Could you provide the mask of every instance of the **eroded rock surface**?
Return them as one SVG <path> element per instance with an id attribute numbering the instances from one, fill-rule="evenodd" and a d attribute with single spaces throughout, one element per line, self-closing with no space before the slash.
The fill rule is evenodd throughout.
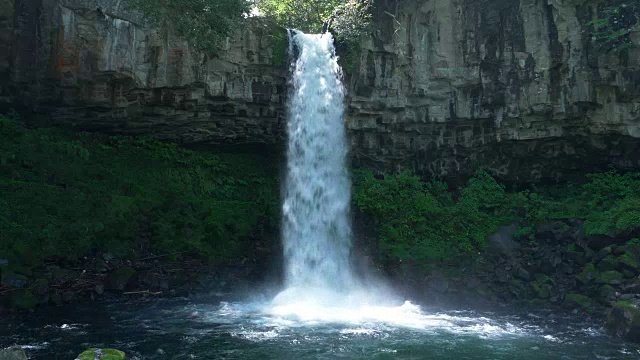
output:
<path id="1" fill-rule="evenodd" d="M 0 58 L 0 75 L 6 68 L 12 83 L 2 91 L 4 102 L 15 101 L 19 108 L 46 115 L 53 123 L 74 125 L 80 128 L 115 133 L 141 134 L 184 143 L 240 144 L 247 143 L 275 144 L 283 137 L 282 94 L 285 81 L 283 69 L 273 65 L 272 34 L 258 23 L 231 39 L 219 54 L 208 56 L 196 51 L 188 43 L 165 30 L 149 26 L 143 18 L 127 9 L 125 0 L 16 0 L 15 5 L 15 34 L 10 45 L 4 37 L 3 48 L 11 47 L 11 55 L 7 65 Z M 3 24 L 9 22 L 0 17 L 0 36 Z M 0 6 L 9 8 L 2 2 Z"/>
<path id="2" fill-rule="evenodd" d="M 611 164 L 623 169 L 640 169 L 640 32 L 631 32 L 632 46 L 622 53 L 605 53 L 597 48 L 589 23 L 606 4 L 623 7 L 623 1 L 561 0 L 379 0 L 374 10 L 374 35 L 363 43 L 361 52 L 346 68 L 349 112 L 347 118 L 355 164 L 385 171 L 410 168 L 421 174 L 451 178 L 468 176 L 476 164 L 509 181 L 557 180 L 564 177 L 607 168 Z M 142 134 L 183 143 L 284 145 L 286 67 L 273 65 L 278 55 L 273 46 L 273 31 L 257 23 L 228 41 L 224 49 L 214 56 L 205 56 L 174 35 L 149 25 L 138 15 L 126 9 L 127 0 L 0 0 L 0 80 L 0 104 L 38 113 L 56 124 L 70 124 L 82 129 L 115 133 Z M 629 28 L 638 30 L 637 6 L 622 9 Z"/>
<path id="3" fill-rule="evenodd" d="M 448 177 L 470 174 L 475 164 L 491 169 L 494 174 L 513 181 L 534 181 L 540 179 L 559 179 L 562 175 L 601 169 L 609 164 L 628 169 L 640 167 L 640 31 L 630 34 L 634 45 L 624 54 L 597 51 L 589 25 L 601 1 L 553 0 L 414 0 L 408 1 L 376 0 L 375 35 L 364 44 L 364 51 L 349 80 L 350 96 L 349 124 L 356 162 L 385 171 L 400 169 L 414 169 L 421 173 Z M 638 15 L 621 1 L 604 1 L 621 8 L 629 27 L 638 30 Z"/>

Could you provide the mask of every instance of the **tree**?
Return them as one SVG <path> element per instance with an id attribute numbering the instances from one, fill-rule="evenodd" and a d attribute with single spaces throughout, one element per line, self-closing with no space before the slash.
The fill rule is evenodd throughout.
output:
<path id="1" fill-rule="evenodd" d="M 132 8 L 140 10 L 154 22 L 161 26 L 172 29 L 185 38 L 192 45 L 201 50 L 210 51 L 217 49 L 226 37 L 231 36 L 236 29 L 242 24 L 243 20 L 250 11 L 252 3 L 248 0 L 129 0 Z"/>
<path id="2" fill-rule="evenodd" d="M 316 33 L 321 31 L 323 23 L 332 15 L 336 8 L 344 2 L 344 0 L 258 0 L 257 5 L 261 13 L 266 16 L 274 18 L 279 25 L 288 28 L 294 28 L 305 32 Z"/>

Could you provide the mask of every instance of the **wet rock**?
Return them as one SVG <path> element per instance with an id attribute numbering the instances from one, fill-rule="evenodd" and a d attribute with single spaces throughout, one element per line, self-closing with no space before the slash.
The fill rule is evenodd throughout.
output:
<path id="1" fill-rule="evenodd" d="M 582 271 L 576 276 L 577 279 L 581 284 L 586 285 L 593 281 L 598 274 L 598 273 L 595 267 L 592 263 L 588 263 L 588 264 L 584 266 Z"/>
<path id="2" fill-rule="evenodd" d="M 623 279 L 624 279 L 624 275 L 621 273 L 617 271 L 606 271 L 602 273 L 601 273 L 596 277 L 595 282 L 600 284 L 604 284 L 617 285 L 621 284 Z"/>
<path id="3" fill-rule="evenodd" d="M 631 271 L 626 269 L 622 269 L 621 272 L 624 276 L 626 279 L 630 279 L 635 277 L 636 275 L 637 274 L 633 271 Z"/>
<path id="4" fill-rule="evenodd" d="M 610 246 L 606 246 L 598 251 L 595 255 L 593 261 L 596 263 L 600 262 L 600 261 L 608 256 L 611 256 L 612 254 L 612 247 Z"/>
<path id="5" fill-rule="evenodd" d="M 630 304 L 623 302 L 618 302 L 609 312 L 606 325 L 607 329 L 616 335 L 635 342 L 640 342 L 640 310 Z"/>
<path id="6" fill-rule="evenodd" d="M 634 253 L 630 251 L 625 251 L 617 260 L 621 269 L 625 269 L 637 273 L 640 269 L 640 265 L 639 256 Z"/>
<path id="7" fill-rule="evenodd" d="M 610 302 L 615 300 L 616 296 L 616 289 L 613 287 L 609 285 L 605 285 L 601 287 L 600 287 L 598 292 L 601 299 L 606 303 Z"/>
<path id="8" fill-rule="evenodd" d="M 624 247 L 626 251 L 630 252 L 636 256 L 640 256 L 640 240 L 636 239 L 627 242 Z"/>
<path id="9" fill-rule="evenodd" d="M 516 269 L 514 276 L 522 280 L 529 281 L 531 278 L 531 276 L 529 272 L 523 268 L 519 267 L 521 268 Z"/>
<path id="10" fill-rule="evenodd" d="M 62 295 L 62 301 L 68 303 L 68 302 L 72 302 L 75 298 L 76 297 L 76 293 L 73 291 L 64 291 Z"/>
<path id="11" fill-rule="evenodd" d="M 607 271 L 615 270 L 616 269 L 618 265 L 618 261 L 615 256 L 611 255 L 608 255 L 601 260 L 600 260 L 597 266 L 597 269 L 602 272 Z"/>
<path id="12" fill-rule="evenodd" d="M 623 289 L 623 293 L 628 294 L 640 294 L 640 283 L 636 283 L 625 286 Z"/>
<path id="13" fill-rule="evenodd" d="M 109 275 L 106 288 L 112 290 L 122 291 L 136 274 L 136 272 L 133 268 L 124 266 L 126 267 L 121 267 L 116 270 Z"/>
<path id="14" fill-rule="evenodd" d="M 28 359 L 23 349 L 19 346 L 14 346 L 1 350 L 0 351 L 0 360 L 26 360 Z"/>
<path id="15" fill-rule="evenodd" d="M 24 289 L 23 289 L 12 292 L 12 306 L 18 309 L 25 310 L 34 308 L 38 302 L 36 298 L 30 290 Z"/>
<path id="16" fill-rule="evenodd" d="M 103 260 L 99 258 L 97 259 L 95 259 L 93 266 L 95 271 L 100 272 L 107 272 L 109 268 L 108 264 Z"/>
<path id="17" fill-rule="evenodd" d="M 542 284 L 535 282 L 531 284 L 534 292 L 537 297 L 543 299 L 547 299 L 551 297 L 552 289 L 553 289 L 551 285 L 549 284 Z"/>
<path id="18" fill-rule="evenodd" d="M 52 304 L 59 306 L 63 304 L 64 303 L 63 300 L 62 295 L 58 292 L 53 292 L 50 296 L 50 300 Z"/>
<path id="19" fill-rule="evenodd" d="M 571 294 L 567 294 L 564 301 L 565 304 L 572 307 L 577 307 L 585 311 L 590 312 L 592 311 L 592 306 L 593 302 L 592 299 L 582 294 L 573 293 Z"/>
<path id="20" fill-rule="evenodd" d="M 92 348 L 85 351 L 79 355 L 76 359 L 77 360 L 126 360 L 126 354 L 120 350 L 107 348 L 103 349 L 96 348 Z"/>
<path id="21" fill-rule="evenodd" d="M 42 296 L 48 293 L 49 291 L 49 281 L 45 279 L 39 278 L 41 279 L 36 279 L 31 286 L 31 290 L 35 295 Z"/>

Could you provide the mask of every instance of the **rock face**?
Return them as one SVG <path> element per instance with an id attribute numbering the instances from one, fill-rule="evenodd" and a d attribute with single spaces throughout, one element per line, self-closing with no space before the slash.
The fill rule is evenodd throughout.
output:
<path id="1" fill-rule="evenodd" d="M 184 143 L 248 143 L 275 144 L 283 138 L 282 94 L 285 81 L 283 69 L 273 66 L 272 35 L 259 24 L 229 40 L 225 49 L 215 56 L 207 56 L 196 51 L 184 41 L 163 30 L 147 26 L 144 19 L 126 9 L 126 0 L 15 0 L 15 15 L 13 19 L 0 16 L 0 53 L 11 54 L 8 59 L 0 59 L 0 75 L 11 79 L 10 85 L 3 87 L 0 93 L 4 102 L 15 102 L 19 109 L 45 114 L 53 123 L 74 125 L 82 129 L 132 134 L 142 134 Z M 13 6 L 13 1 L 1 0 L 3 14 Z M 10 27 L 14 27 L 14 37 L 7 36 Z"/>
<path id="2" fill-rule="evenodd" d="M 420 173 L 447 177 L 471 173 L 474 164 L 490 169 L 495 174 L 514 181 L 534 181 L 541 178 L 554 179 L 573 172 L 600 169 L 611 163 L 626 169 L 640 167 L 640 39 L 639 14 L 619 1 L 604 1 L 622 11 L 627 29 L 636 29 L 630 36 L 633 44 L 626 54 L 605 53 L 596 49 L 589 24 L 602 1 L 580 0 L 379 0 L 374 17 L 375 35 L 364 44 L 362 55 L 349 80 L 351 98 L 349 123 L 356 163 L 384 170 L 415 169 Z"/>
<path id="3" fill-rule="evenodd" d="M 629 304 L 622 302 L 614 306 L 609 313 L 607 320 L 607 328 L 613 333 L 632 341 L 640 342 L 640 310 Z"/>
<path id="4" fill-rule="evenodd" d="M 349 110 L 347 119 L 355 164 L 385 171 L 409 168 L 427 176 L 456 177 L 470 174 L 476 164 L 509 181 L 553 180 L 614 165 L 627 170 L 640 167 L 640 31 L 630 32 L 631 47 L 620 53 L 606 53 L 597 49 L 589 23 L 607 4 L 619 7 L 629 29 L 638 29 L 638 7 L 624 7 L 622 1 L 566 0 L 376 0 L 373 35 L 365 41 L 352 64 L 346 67 Z M 151 26 L 126 8 L 127 0 L 0 0 L 0 106 L 36 112 L 56 124 L 73 125 L 80 129 L 129 134 L 143 134 L 184 143 L 284 145 L 284 95 L 286 91 L 286 68 L 275 63 L 273 32 L 258 24 L 231 39 L 217 56 L 203 56 L 174 35 Z"/>

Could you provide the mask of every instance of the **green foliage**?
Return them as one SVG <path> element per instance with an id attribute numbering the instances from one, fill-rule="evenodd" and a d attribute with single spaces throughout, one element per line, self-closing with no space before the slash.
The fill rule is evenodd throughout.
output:
<path id="1" fill-rule="evenodd" d="M 117 137 L 102 137 L 85 133 L 73 134 L 53 129 L 27 129 L 16 121 L 0 115 L 0 253 L 18 257 L 30 256 L 41 259 L 47 256 L 78 257 L 94 249 L 124 254 L 139 250 L 158 251 L 167 253 L 190 252 L 221 260 L 239 256 L 251 245 L 248 239 L 250 234 L 259 235 L 273 225 L 278 213 L 278 189 L 276 171 L 264 165 L 270 163 L 259 157 L 244 155 L 217 154 L 186 150 L 175 145 L 146 138 Z"/>
<path id="2" fill-rule="evenodd" d="M 332 15 L 335 10 L 342 2 L 342 0 L 260 0 L 256 2 L 261 13 L 266 16 L 274 18 L 279 25 L 284 28 L 294 28 L 309 33 L 317 33 L 321 32 L 323 23 Z"/>
<path id="3" fill-rule="evenodd" d="M 348 40 L 357 41 L 368 32 L 372 17 L 370 13 L 371 4 L 371 0 L 348 0 L 335 8 L 330 19 L 330 27 L 332 31 L 336 33 L 338 38 L 342 40 Z"/>
<path id="4" fill-rule="evenodd" d="M 281 66 L 286 64 L 287 57 L 288 41 L 288 36 L 286 31 L 284 28 L 276 27 L 272 34 L 271 46 L 273 53 L 272 63 L 276 66 Z"/>
<path id="5" fill-rule="evenodd" d="M 405 173 L 376 178 L 369 172 L 356 172 L 354 199 L 356 206 L 373 220 L 379 231 L 380 250 L 385 261 L 411 263 L 426 265 L 431 262 L 467 254 L 482 249 L 488 236 L 501 225 L 517 221 L 520 225 L 514 236 L 533 241 L 536 227 L 541 224 L 553 223 L 557 219 L 580 218 L 585 220 L 585 232 L 590 235 L 622 235 L 640 227 L 640 173 L 620 174 L 614 171 L 588 175 L 585 183 L 578 185 L 566 184 L 556 189 L 548 188 L 535 191 L 508 192 L 487 173 L 480 171 L 463 187 L 456 192 L 449 191 L 446 185 L 438 181 L 422 182 L 418 177 Z"/>
<path id="6" fill-rule="evenodd" d="M 358 172 L 356 176 L 356 190 L 354 196 L 356 206 L 365 213 L 371 216 L 380 230 L 380 249 L 387 259 L 393 262 L 401 261 L 426 265 L 429 262 L 476 251 L 484 246 L 487 238 L 501 223 L 508 222 L 512 215 L 505 211 L 508 199 L 503 187 L 485 172 L 478 172 L 458 194 L 446 193 L 444 184 L 438 182 L 422 183 L 418 177 L 405 173 L 386 176 L 380 179 L 376 178 L 369 172 Z"/>
<path id="7" fill-rule="evenodd" d="M 637 2 L 629 1 L 614 0 L 614 1 L 600 2 L 598 9 L 594 17 L 588 24 L 593 40 L 598 49 L 607 52 L 621 52 L 631 47 L 632 43 L 628 35 L 637 30 L 638 18 L 638 12 L 640 12 L 640 6 Z"/>
<path id="8" fill-rule="evenodd" d="M 130 0 L 129 3 L 133 9 L 138 9 L 160 26 L 170 28 L 182 36 L 194 46 L 202 50 L 215 51 L 226 37 L 231 36 L 242 22 L 250 10 L 251 2 L 247 0 Z"/>

